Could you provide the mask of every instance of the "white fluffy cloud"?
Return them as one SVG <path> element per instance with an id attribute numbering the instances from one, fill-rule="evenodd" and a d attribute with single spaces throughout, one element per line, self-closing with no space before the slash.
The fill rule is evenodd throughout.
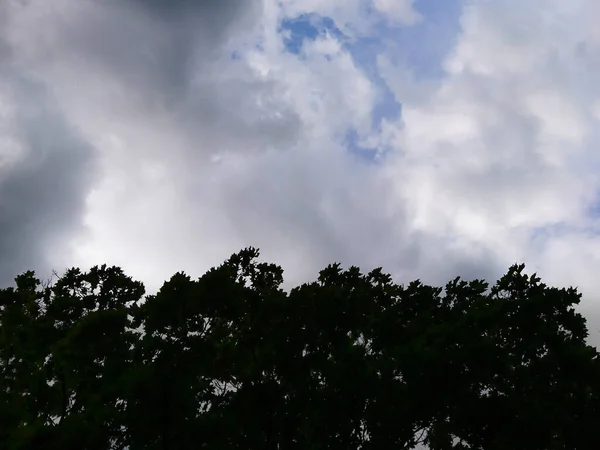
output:
<path id="1" fill-rule="evenodd" d="M 421 17 L 415 10 L 413 4 L 415 0 L 374 0 L 373 4 L 376 10 L 383 14 L 390 20 L 401 24 L 412 25 L 421 19 Z"/>
<path id="2" fill-rule="evenodd" d="M 405 28 L 427 25 L 427 2 L 368 0 L 243 0 L 215 3 L 73 0 L 20 2 L 11 0 L 0 5 L 0 108 L 0 247 L 9 256 L 0 260 L 0 279 L 5 281 L 23 269 L 116 263 L 154 289 L 177 269 L 197 275 L 248 244 L 262 248 L 264 257 L 282 263 L 291 284 L 311 277 L 324 265 L 335 260 L 367 267 L 382 265 L 399 279 L 441 283 L 456 276 L 496 278 L 512 263 L 523 261 L 550 283 L 579 285 L 586 296 L 584 309 L 597 329 L 596 273 L 600 269 L 597 215 L 599 154 L 600 66 L 597 61 L 600 39 L 594 20 L 600 8 L 594 1 L 464 1 L 456 44 L 439 64 L 445 69 L 442 77 L 425 79 L 407 60 L 397 56 L 394 40 Z M 328 17 L 336 25 L 305 41 L 297 54 L 286 49 L 284 23 L 306 15 Z M 382 98 L 392 95 L 402 106 L 401 116 L 373 120 Z M 387 151 L 376 163 L 356 154 L 347 136 L 352 131 L 363 146 Z M 356 59 L 347 44 L 360 45 L 377 42 L 370 55 L 378 64 L 369 68 Z"/>
<path id="3" fill-rule="evenodd" d="M 402 173 L 396 188 L 409 207 L 413 226 L 430 234 L 447 237 L 463 250 L 485 248 L 498 260 L 506 262 L 524 261 L 549 282 L 579 285 L 585 295 L 584 308 L 592 321 L 600 300 L 595 294 L 599 264 L 597 215 L 593 214 L 600 186 L 596 106 L 600 94 L 595 57 L 599 44 L 597 28 L 589 19 L 599 9 L 595 2 L 573 2 L 570 10 L 560 10 L 565 2 L 530 2 L 518 4 L 508 1 L 472 2 L 463 9 L 461 33 L 456 46 L 444 62 L 448 74 L 438 84 L 405 101 L 401 122 L 388 124 L 385 135 L 401 152 L 389 169 L 391 176 Z M 399 98 L 420 81 L 407 77 L 405 67 L 392 68 L 387 60 L 381 59 L 382 72 Z"/>

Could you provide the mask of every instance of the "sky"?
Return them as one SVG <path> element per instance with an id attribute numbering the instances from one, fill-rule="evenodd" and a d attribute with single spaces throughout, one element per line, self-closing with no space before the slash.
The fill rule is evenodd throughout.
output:
<path id="1" fill-rule="evenodd" d="M 593 0 L 209 0 L 3 0 L 0 4 L 0 285 L 8 286 L 16 275 L 32 268 L 43 277 L 73 266 L 118 265 L 153 291 L 178 270 L 196 277 L 246 246 L 259 247 L 263 259 L 283 265 L 289 286 L 314 279 L 320 269 L 335 261 L 368 269 L 381 266 L 400 283 L 417 279 L 440 286 L 456 276 L 494 280 L 520 261 L 550 285 L 579 287 L 593 343 L 600 344 L 600 60 L 599 1 Z"/>

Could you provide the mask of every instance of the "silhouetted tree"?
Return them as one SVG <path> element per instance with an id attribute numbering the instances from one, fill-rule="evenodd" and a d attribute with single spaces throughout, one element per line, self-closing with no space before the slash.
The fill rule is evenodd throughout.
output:
<path id="1" fill-rule="evenodd" d="M 258 251 L 248 247 L 196 280 L 177 272 L 155 295 L 146 295 L 142 283 L 133 280 L 116 267 L 96 266 L 86 273 L 72 268 L 52 283 L 41 284 L 32 271 L 16 277 L 16 286 L 0 290 L 0 449 L 280 449 L 413 449 L 419 442 L 432 449 L 539 450 L 596 448 L 596 429 L 599 422 L 600 366 L 596 349 L 587 345 L 585 319 L 573 310 L 581 297 L 577 290 L 548 287 L 537 277 L 524 275 L 524 265 L 515 265 L 492 286 L 481 280 L 467 282 L 456 278 L 442 289 L 417 282 L 399 286 L 379 268 L 365 275 L 358 269 L 331 265 L 321 271 L 317 280 L 286 292 L 282 289 L 283 271 L 278 265 L 257 262 Z"/>

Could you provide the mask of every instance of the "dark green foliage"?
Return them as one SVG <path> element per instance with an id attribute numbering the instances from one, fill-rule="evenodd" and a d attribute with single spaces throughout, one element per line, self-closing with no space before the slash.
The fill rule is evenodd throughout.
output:
<path id="1" fill-rule="evenodd" d="M 87 273 L 71 268 L 51 286 L 42 286 L 31 271 L 16 278 L 16 286 L 0 291 L 0 448 L 5 449 L 298 449 L 412 449 L 420 442 L 432 449 L 596 449 L 594 438 L 599 419 L 600 367 L 595 349 L 586 345 L 587 330 L 584 319 L 572 309 L 581 299 L 576 290 L 546 287 L 537 277 L 523 274 L 524 266 L 513 266 L 493 287 L 480 280 L 468 282 L 456 278 L 441 290 L 416 281 L 401 287 L 379 269 L 363 275 L 356 266 L 344 271 L 336 264 L 323 269 L 315 282 L 298 287 L 287 293 L 282 289 L 283 273 L 279 266 L 257 262 L 258 252 L 250 247 L 194 281 L 182 272 L 174 275 L 157 294 L 144 297 L 144 287 L 114 267 L 94 267 Z"/>

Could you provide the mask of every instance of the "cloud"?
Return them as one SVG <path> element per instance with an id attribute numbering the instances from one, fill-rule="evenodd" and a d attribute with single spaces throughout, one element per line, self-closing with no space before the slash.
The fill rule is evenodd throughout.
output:
<path id="1" fill-rule="evenodd" d="M 64 111 L 66 126 L 78 130 L 90 156 L 97 150 L 99 179 L 73 189 L 86 205 L 85 212 L 75 208 L 70 212 L 77 221 L 89 226 L 78 234 L 72 229 L 74 243 L 80 243 L 106 232 L 110 241 L 118 241 L 121 229 L 135 232 L 129 225 L 148 226 L 134 219 L 156 215 L 163 222 L 160 200 L 169 189 L 159 176 L 186 179 L 199 175 L 211 155 L 222 150 L 250 151 L 294 140 L 298 125 L 294 112 L 274 99 L 278 96 L 277 81 L 258 76 L 241 63 L 223 70 L 223 64 L 233 64 L 226 49 L 229 39 L 235 38 L 228 28 L 253 27 L 252 15 L 258 10 L 259 2 L 229 2 L 225 7 L 209 2 L 172 4 L 173 8 L 162 12 L 160 3 L 134 2 L 128 3 L 63 0 L 59 9 L 44 2 L 12 3 L 3 11 L 7 24 L 2 36 L 4 47 L 10 49 L 14 70 L 35 82 L 53 98 L 55 108 Z M 12 224 L 17 230 L 39 218 L 10 214 Z M 148 206 L 128 224 L 123 223 L 132 207 L 141 204 Z M 56 264 L 70 265 L 74 259 L 64 249 L 54 260 Z M 27 124 L 29 133 L 35 137 L 44 132 L 39 122 Z M 37 105 L 38 99 L 19 98 L 18 105 Z M 11 202 L 29 207 L 17 194 L 11 192 Z M 179 195 L 185 184 L 166 181 Z M 117 251 L 114 255 L 102 253 L 101 257 L 122 262 Z M 39 256 L 33 250 L 26 258 L 31 265 Z M 151 245 L 157 230 L 153 231 L 143 245 Z M 19 157 L 28 160 L 36 156 L 32 152 Z M 99 198 L 117 202 L 105 206 Z M 11 238 L 14 246 L 21 247 L 24 243 Z M 61 177 L 62 169 L 47 175 Z M 51 130 L 59 135 L 64 131 L 57 127 Z M 66 149 L 59 147 L 53 158 Z M 84 174 L 80 171 L 75 171 L 75 178 Z M 101 216 L 91 224 L 90 217 Z M 103 231 L 97 231 L 102 224 L 107 224 Z M 11 177 L 15 177 L 16 169 L 11 169 Z M 114 239 L 109 230 L 115 228 Z"/>
<path id="2" fill-rule="evenodd" d="M 19 273 L 33 268 L 48 277 L 54 260 L 52 254 L 65 245 L 81 223 L 81 217 L 83 213 L 85 192 L 94 181 L 95 151 L 68 122 L 52 98 L 43 87 L 32 81 L 11 73 L 10 69 L 0 74 L 0 195 L 0 283 L 5 286 Z"/>
<path id="3" fill-rule="evenodd" d="M 455 47 L 445 60 L 446 76 L 438 82 L 423 85 L 403 66 L 396 67 L 385 58 L 379 59 L 382 73 L 403 105 L 402 120 L 386 124 L 386 135 L 389 142 L 402 150 L 389 171 L 398 177 L 397 191 L 406 199 L 415 227 L 431 234 L 451 238 L 465 246 L 480 245 L 493 255 L 496 261 L 527 263 L 530 271 L 537 270 L 548 283 L 579 285 L 587 297 L 583 309 L 589 313 L 598 310 L 598 299 L 593 296 L 599 259 L 594 256 L 597 238 L 597 218 L 590 215 L 599 187 L 595 106 L 600 92 L 593 75 L 599 70 L 592 55 L 599 42 L 596 29 L 587 18 L 597 9 L 593 2 L 578 2 L 569 10 L 563 10 L 560 2 L 531 2 L 520 5 L 501 2 L 472 2 L 465 6 L 461 19 L 462 29 Z"/>
<path id="4" fill-rule="evenodd" d="M 67 0 L 4 2 L 0 8 L 0 57 L 10 63 L 0 77 L 0 159 L 1 237 L 0 279 L 36 264 L 59 269 L 69 265 L 117 264 L 148 283 L 151 291 L 178 269 L 197 275 L 247 244 L 260 247 L 265 258 L 283 264 L 290 285 L 311 278 L 326 264 L 335 260 L 367 268 L 382 265 L 402 282 L 417 278 L 441 284 L 457 275 L 494 279 L 512 263 L 523 261 L 550 283 L 577 284 L 589 295 L 585 307 L 589 318 L 596 317 L 597 228 L 599 115 L 598 50 L 600 38 L 593 20 L 599 9 L 594 1 L 551 2 L 470 1 L 434 10 L 433 1 L 329 0 L 190 2 Z"/>
<path id="5" fill-rule="evenodd" d="M 414 0 L 375 0 L 373 2 L 375 9 L 389 19 L 400 24 L 412 25 L 421 20 L 421 16 L 415 11 L 413 6 Z"/>

